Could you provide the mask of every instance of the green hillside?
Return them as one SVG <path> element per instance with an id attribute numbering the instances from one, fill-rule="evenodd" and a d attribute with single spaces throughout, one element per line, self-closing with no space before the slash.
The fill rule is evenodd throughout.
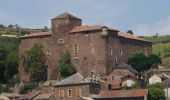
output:
<path id="1" fill-rule="evenodd" d="M 146 37 L 140 36 L 140 38 L 143 38 L 149 40 L 153 42 L 153 47 L 152 52 L 155 54 L 160 55 L 161 59 L 162 57 L 163 65 L 166 67 L 170 67 L 170 35 L 165 35 L 167 36 L 161 36 L 155 37 L 157 36 Z"/>

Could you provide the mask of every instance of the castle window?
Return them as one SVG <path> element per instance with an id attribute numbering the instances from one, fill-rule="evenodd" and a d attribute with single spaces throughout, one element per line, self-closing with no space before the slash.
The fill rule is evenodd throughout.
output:
<path id="1" fill-rule="evenodd" d="M 59 90 L 59 98 L 64 98 L 64 90 Z"/>
<path id="2" fill-rule="evenodd" d="M 58 39 L 58 44 L 63 44 L 64 43 L 64 39 Z"/>
<path id="3" fill-rule="evenodd" d="M 112 47 L 110 47 L 109 50 L 110 55 L 112 55 L 113 51 L 112 53 Z"/>
<path id="4" fill-rule="evenodd" d="M 80 97 L 82 94 L 82 93 L 81 89 L 76 89 L 76 96 Z"/>
<path id="5" fill-rule="evenodd" d="M 68 89 L 68 97 L 72 97 L 72 89 Z"/>
<path id="6" fill-rule="evenodd" d="M 94 72 L 91 72 L 91 77 L 95 76 L 94 75 Z"/>
<path id="7" fill-rule="evenodd" d="M 79 64 L 79 59 L 77 58 L 74 59 L 74 64 L 77 65 Z"/>
<path id="8" fill-rule="evenodd" d="M 77 54 L 78 52 L 78 45 L 75 45 L 74 48 L 74 53 Z"/>
<path id="9" fill-rule="evenodd" d="M 47 56 L 50 56 L 51 54 L 52 53 L 48 50 L 46 53 Z"/>
<path id="10" fill-rule="evenodd" d="M 123 55 L 123 53 L 122 49 L 119 51 L 121 56 Z"/>
<path id="11" fill-rule="evenodd" d="M 114 80 L 114 76 L 112 76 L 111 78 L 112 82 Z"/>
<path id="12" fill-rule="evenodd" d="M 115 57 L 114 60 L 115 65 L 117 65 L 117 57 Z"/>

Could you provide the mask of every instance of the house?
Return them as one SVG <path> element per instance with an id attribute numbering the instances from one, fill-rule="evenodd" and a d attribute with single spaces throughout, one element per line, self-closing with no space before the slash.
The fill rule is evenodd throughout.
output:
<path id="1" fill-rule="evenodd" d="M 1 97 L 6 99 L 9 100 L 7 99 L 12 100 L 19 100 L 17 99 L 21 96 L 17 93 L 1 93 Z"/>
<path id="2" fill-rule="evenodd" d="M 56 96 L 57 100 L 78 100 L 84 98 L 89 98 L 91 94 L 92 95 L 96 95 L 99 94 L 100 90 L 100 86 L 99 82 L 97 78 L 85 78 L 81 75 L 78 73 L 77 73 L 73 75 L 55 84 L 54 83 L 55 89 L 55 93 L 57 94 Z"/>
<path id="3" fill-rule="evenodd" d="M 84 76 L 88 77 L 94 75 L 98 75 L 101 77 L 107 75 L 112 72 L 113 69 L 118 65 L 122 63 L 126 63 L 129 57 L 133 52 L 140 51 L 147 55 L 151 54 L 152 48 L 152 42 L 136 37 L 134 35 L 122 32 L 116 29 L 110 28 L 104 25 L 82 25 L 82 19 L 68 13 L 64 13 L 60 15 L 51 19 L 51 32 L 44 32 L 34 33 L 18 37 L 21 40 L 19 48 L 19 58 L 20 56 L 19 70 L 20 80 L 23 82 L 29 82 L 30 78 L 29 73 L 26 73 L 22 57 L 28 49 L 32 47 L 36 43 L 40 43 L 43 47 L 44 53 L 46 54 L 48 63 L 46 67 L 47 67 L 47 80 L 57 80 L 60 78 L 59 71 L 59 62 L 58 62 L 60 58 L 65 52 L 69 52 L 71 56 L 71 63 L 75 65 L 78 72 Z"/>
<path id="4" fill-rule="evenodd" d="M 163 82 L 162 80 L 162 83 L 161 83 L 164 88 L 165 94 L 165 95 L 167 99 L 168 100 L 170 99 L 170 78 L 166 78 Z"/>
<path id="5" fill-rule="evenodd" d="M 121 87 L 127 86 L 131 87 L 129 86 L 134 86 L 134 85 L 136 86 L 143 87 L 143 76 L 136 70 L 131 67 L 131 65 L 125 64 L 120 64 L 118 67 L 114 68 L 114 69 L 107 77 L 107 81 L 112 87 L 112 89 L 115 88 L 117 89 Z"/>
<path id="6" fill-rule="evenodd" d="M 147 100 L 148 90 L 146 89 L 135 89 L 133 90 L 120 90 L 106 91 L 101 91 L 99 95 L 93 98 L 96 100 Z"/>
<path id="7" fill-rule="evenodd" d="M 149 78 L 149 84 L 162 83 L 162 81 L 161 77 L 155 74 L 153 75 Z"/>

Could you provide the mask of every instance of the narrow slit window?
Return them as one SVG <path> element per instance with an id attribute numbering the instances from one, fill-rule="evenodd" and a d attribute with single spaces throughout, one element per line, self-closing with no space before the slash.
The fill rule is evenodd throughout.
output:
<path id="1" fill-rule="evenodd" d="M 112 55 L 113 54 L 112 49 L 112 47 L 110 47 L 109 50 L 110 55 Z"/>

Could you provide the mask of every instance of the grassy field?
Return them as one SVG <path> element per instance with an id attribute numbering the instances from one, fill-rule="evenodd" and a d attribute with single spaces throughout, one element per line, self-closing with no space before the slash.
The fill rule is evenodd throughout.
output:
<path id="1" fill-rule="evenodd" d="M 163 36 L 155 37 L 156 36 L 148 37 L 142 37 L 144 36 L 140 37 L 151 41 L 153 42 L 153 44 L 152 50 L 153 54 L 161 55 L 159 56 L 162 58 L 163 64 L 165 67 L 170 67 L 170 35 L 165 35 L 167 36 Z"/>

